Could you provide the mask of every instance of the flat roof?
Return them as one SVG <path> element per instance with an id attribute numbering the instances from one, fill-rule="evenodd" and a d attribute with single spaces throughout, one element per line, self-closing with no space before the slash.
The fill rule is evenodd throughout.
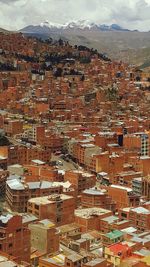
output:
<path id="1" fill-rule="evenodd" d="M 136 207 L 138 208 L 134 208 L 130 210 L 133 211 L 139 214 L 150 214 L 150 211 L 149 210 L 142 207 Z"/>
<path id="2" fill-rule="evenodd" d="M 134 252 L 134 254 L 142 256 L 150 256 L 150 250 L 146 249 L 147 248 L 143 248 L 139 250 Z"/>
<path id="3" fill-rule="evenodd" d="M 66 232 L 77 230 L 75 229 L 80 229 L 80 226 L 74 223 L 71 224 L 63 225 L 57 228 L 60 232 L 60 233 L 64 234 L 62 233 L 68 233 Z"/>
<path id="4" fill-rule="evenodd" d="M 105 222 L 113 223 L 113 222 L 118 220 L 120 219 L 116 216 L 112 216 L 114 215 L 110 216 L 109 216 L 102 219 L 102 221 L 107 221 Z"/>
<path id="5" fill-rule="evenodd" d="M 60 266 L 64 265 L 65 259 L 65 255 L 63 254 L 58 254 L 58 255 L 51 257 L 42 257 L 41 259 L 46 262 L 56 264 Z"/>
<path id="6" fill-rule="evenodd" d="M 15 179 L 11 179 L 6 181 L 7 185 L 13 190 L 26 190 L 24 189 L 28 188 L 32 190 L 37 189 L 43 189 L 62 186 L 65 188 L 69 188 L 71 184 L 68 182 L 57 182 L 41 181 L 29 182 L 25 182 L 25 183 L 19 179 L 17 179 L 20 176 L 13 176 L 12 178 L 14 177 Z"/>
<path id="7" fill-rule="evenodd" d="M 132 233 L 138 232 L 137 231 L 137 229 L 133 227 L 128 227 L 121 230 L 121 231 L 129 234 Z"/>
<path id="8" fill-rule="evenodd" d="M 42 165 L 46 163 L 40 160 L 36 159 L 34 160 L 32 160 L 32 162 L 38 164 L 38 165 Z"/>
<path id="9" fill-rule="evenodd" d="M 12 214 L 8 214 L 6 215 L 1 215 L 0 217 L 0 221 L 5 224 L 14 216 Z"/>
<path id="10" fill-rule="evenodd" d="M 30 204 L 31 203 L 35 203 L 37 205 L 43 205 L 53 203 L 57 200 L 54 200 L 58 197 L 56 196 L 60 197 L 60 200 L 68 200 L 73 198 L 74 197 L 63 194 L 59 194 L 59 195 L 52 194 L 52 195 L 40 197 L 33 198 L 29 199 Z"/>
<path id="11" fill-rule="evenodd" d="M 110 239 L 114 239 L 120 237 L 121 237 L 125 234 L 124 233 L 118 230 L 113 230 L 115 231 L 112 231 L 104 235 Z"/>
<path id="12" fill-rule="evenodd" d="M 95 215 L 96 217 L 96 215 L 98 216 L 104 214 L 110 213 L 110 211 L 105 209 L 93 207 L 94 208 L 90 208 L 76 209 L 75 211 L 75 215 L 79 217 L 85 218 L 85 219 L 87 218 L 88 219 Z"/>
<path id="13" fill-rule="evenodd" d="M 21 214 L 22 216 L 22 220 L 23 224 L 26 223 L 32 222 L 38 220 L 38 219 L 35 215 L 27 213 Z"/>
<path id="14" fill-rule="evenodd" d="M 94 266 L 98 264 L 102 263 L 107 260 L 103 259 L 105 258 L 97 258 L 95 259 L 94 259 L 90 261 L 85 264 L 87 266 Z"/>
<path id="15" fill-rule="evenodd" d="M 37 227 L 45 229 L 48 229 L 54 227 L 55 225 L 53 222 L 48 219 L 43 219 L 43 220 L 35 222 L 36 223 L 31 223 L 30 225 L 36 228 Z"/>
<path id="16" fill-rule="evenodd" d="M 81 174 L 85 177 L 90 177 L 94 175 L 92 174 L 91 173 L 80 170 L 72 170 L 70 171 L 76 173 Z"/>
<path id="17" fill-rule="evenodd" d="M 131 192 L 134 191 L 130 188 L 118 185 L 111 185 L 110 187 L 118 189 L 126 190 L 127 192 Z"/>
<path id="18" fill-rule="evenodd" d="M 83 191 L 84 194 L 97 195 L 104 195 L 106 192 L 106 190 L 93 188 L 90 188 Z"/>
<path id="19" fill-rule="evenodd" d="M 0 267 L 17 267 L 17 264 L 13 261 L 7 259 L 7 258 L 0 256 Z M 20 267 L 22 266 L 23 267 L 23 265 L 20 265 Z M 2 259 L 3 257 L 3 261 Z"/>

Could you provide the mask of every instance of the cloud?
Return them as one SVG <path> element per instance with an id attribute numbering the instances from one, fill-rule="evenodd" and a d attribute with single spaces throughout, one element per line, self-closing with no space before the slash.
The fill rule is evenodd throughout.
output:
<path id="1" fill-rule="evenodd" d="M 8 5 L 9 4 L 11 4 L 15 2 L 19 1 L 21 0 L 0 0 L 0 2 Z"/>
<path id="2" fill-rule="evenodd" d="M 0 10 L 0 27 L 5 27 L 9 29 L 19 29 L 27 25 L 32 24 L 38 24 L 46 20 L 51 21 L 49 22 L 65 23 L 72 20 L 87 19 L 99 23 L 108 23 L 106 24 L 116 23 L 124 27 L 130 28 L 132 29 L 137 28 L 141 30 L 150 30 L 150 16 L 149 18 L 150 10 L 150 0 L 104 0 L 75 0 L 77 1 L 69 0 L 5 0 L 0 0 L 1 9 Z"/>

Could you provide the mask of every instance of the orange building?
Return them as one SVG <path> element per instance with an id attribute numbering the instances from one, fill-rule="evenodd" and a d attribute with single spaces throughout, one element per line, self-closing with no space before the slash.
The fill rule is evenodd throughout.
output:
<path id="1" fill-rule="evenodd" d="M 95 187 L 96 179 L 96 178 L 94 174 L 92 174 L 85 172 L 77 170 L 72 170 L 74 171 L 66 171 L 64 178 L 65 181 L 69 181 L 77 191 L 79 195 L 83 190 L 93 187 L 94 185 Z"/>
<path id="2" fill-rule="evenodd" d="M 81 203 L 82 207 L 97 207 L 107 209 L 113 211 L 111 212 L 115 212 L 115 206 L 116 206 L 115 202 L 112 201 L 111 197 L 110 197 L 105 189 L 100 189 L 96 187 L 88 189 L 87 189 L 82 192 L 81 197 Z"/>
<path id="3" fill-rule="evenodd" d="M 96 207 L 94 208 L 87 208 L 79 209 L 75 210 L 75 222 L 81 226 L 81 231 L 84 232 L 88 231 L 89 230 L 96 230 L 100 231 L 101 229 L 101 219 L 112 215 L 112 212 L 108 210 L 100 208 L 96 208 Z"/>
<path id="4" fill-rule="evenodd" d="M 130 207 L 135 207 L 139 205 L 140 200 L 140 196 L 135 194 L 134 194 L 132 189 L 127 187 L 116 185 L 110 185 L 108 189 L 108 194 L 112 199 L 112 200 L 116 202 L 116 208 L 117 210 L 121 208 Z"/>
<path id="5" fill-rule="evenodd" d="M 28 212 L 33 214 L 39 218 L 41 220 L 46 218 L 50 220 L 56 224 L 58 226 L 74 222 L 74 218 L 75 202 L 74 198 L 71 196 L 66 195 L 62 194 L 52 194 L 52 195 L 41 197 L 36 198 L 32 198 L 28 201 L 28 205 L 27 210 Z"/>
<path id="6" fill-rule="evenodd" d="M 15 120 L 5 119 L 3 124 L 4 130 L 7 136 L 13 136 L 17 134 L 19 134 L 23 132 L 23 121 L 19 120 Z"/>
<path id="7" fill-rule="evenodd" d="M 17 215 L 14 215 L 9 214 L 5 215 L 1 215 L 0 218 L 0 237 L 1 235 L 0 242 L 0 249 L 1 251 L 13 256 L 17 259 L 15 260 L 20 263 L 21 261 L 30 262 L 30 230 L 24 227 L 22 223 L 22 217 Z"/>
<path id="8" fill-rule="evenodd" d="M 27 204 L 29 199 L 35 197 L 45 196 L 56 193 L 57 194 L 62 193 L 63 189 L 62 185 L 57 184 L 57 185 L 52 182 L 45 181 L 38 178 L 36 179 L 27 181 L 22 179 L 9 179 L 6 183 L 6 201 L 8 205 L 12 211 L 21 212 L 26 212 L 27 210 Z M 32 178 L 31 176 L 30 179 Z"/>

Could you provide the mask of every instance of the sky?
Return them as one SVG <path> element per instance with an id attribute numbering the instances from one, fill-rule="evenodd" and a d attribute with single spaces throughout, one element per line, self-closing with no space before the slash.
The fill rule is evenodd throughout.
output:
<path id="1" fill-rule="evenodd" d="M 79 20 L 87 20 L 98 23 L 103 24 L 109 24 L 115 23 L 123 27 L 130 29 L 137 29 L 143 31 L 150 31 L 150 0 L 0 0 L 0 27 L 11 30 L 18 30 L 28 25 L 37 25 L 45 21 L 62 24 L 72 21 Z"/>

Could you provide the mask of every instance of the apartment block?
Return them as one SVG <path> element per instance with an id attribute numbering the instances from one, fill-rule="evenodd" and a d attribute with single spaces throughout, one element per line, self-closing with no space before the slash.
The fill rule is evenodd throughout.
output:
<path id="1" fill-rule="evenodd" d="M 136 195 L 131 188 L 117 185 L 110 185 L 108 189 L 108 194 L 112 199 L 112 200 L 116 202 L 116 208 L 117 210 L 121 208 L 130 207 L 137 207 L 139 205 L 140 201 L 140 195 Z"/>
<path id="2" fill-rule="evenodd" d="M 62 193 L 63 189 L 62 185 L 57 184 L 57 186 L 55 183 L 37 179 L 33 181 L 32 180 L 28 182 L 22 179 L 11 179 L 6 182 L 6 199 L 7 203 L 12 211 L 21 212 L 27 212 L 27 204 L 29 199 L 35 197 L 45 196 L 50 195 L 55 193 L 57 194 Z"/>
<path id="3" fill-rule="evenodd" d="M 28 228 L 24 227 L 22 221 L 22 217 L 18 215 L 14 215 L 9 214 L 5 215 L 1 215 L 0 218 L 0 247 L 1 251 L 6 253 L 15 257 L 17 262 L 19 263 L 23 261 L 30 263 L 30 231 Z"/>
<path id="4" fill-rule="evenodd" d="M 28 226 L 31 232 L 31 247 L 35 249 L 41 253 L 45 254 L 55 254 L 59 252 L 59 233 L 56 229 L 55 224 L 50 221 L 51 220 L 45 219 L 34 223 L 29 224 L 29 226 Z"/>
<path id="5" fill-rule="evenodd" d="M 79 195 L 83 190 L 93 187 L 94 185 L 95 187 L 96 180 L 96 176 L 93 174 L 86 172 L 78 170 L 75 170 L 71 171 L 66 171 L 64 178 L 65 181 L 69 181 L 76 189 Z"/>
<path id="6" fill-rule="evenodd" d="M 56 226 L 59 226 L 64 224 L 73 223 L 74 221 L 75 199 L 71 196 L 70 196 L 62 194 L 52 194 L 52 195 L 34 198 L 31 198 L 28 202 L 28 204 L 27 211 L 35 215 L 41 220 L 46 218 L 50 220 L 56 224 Z"/>
<path id="7" fill-rule="evenodd" d="M 112 201 L 111 197 L 110 197 L 105 189 L 101 189 L 99 188 L 95 187 L 93 188 L 87 189 L 83 191 L 82 190 L 81 199 L 81 203 L 82 207 L 86 207 L 84 208 L 91 207 L 95 207 L 107 209 L 113 211 L 111 212 L 115 212 L 115 208 L 116 206 L 115 202 Z"/>

